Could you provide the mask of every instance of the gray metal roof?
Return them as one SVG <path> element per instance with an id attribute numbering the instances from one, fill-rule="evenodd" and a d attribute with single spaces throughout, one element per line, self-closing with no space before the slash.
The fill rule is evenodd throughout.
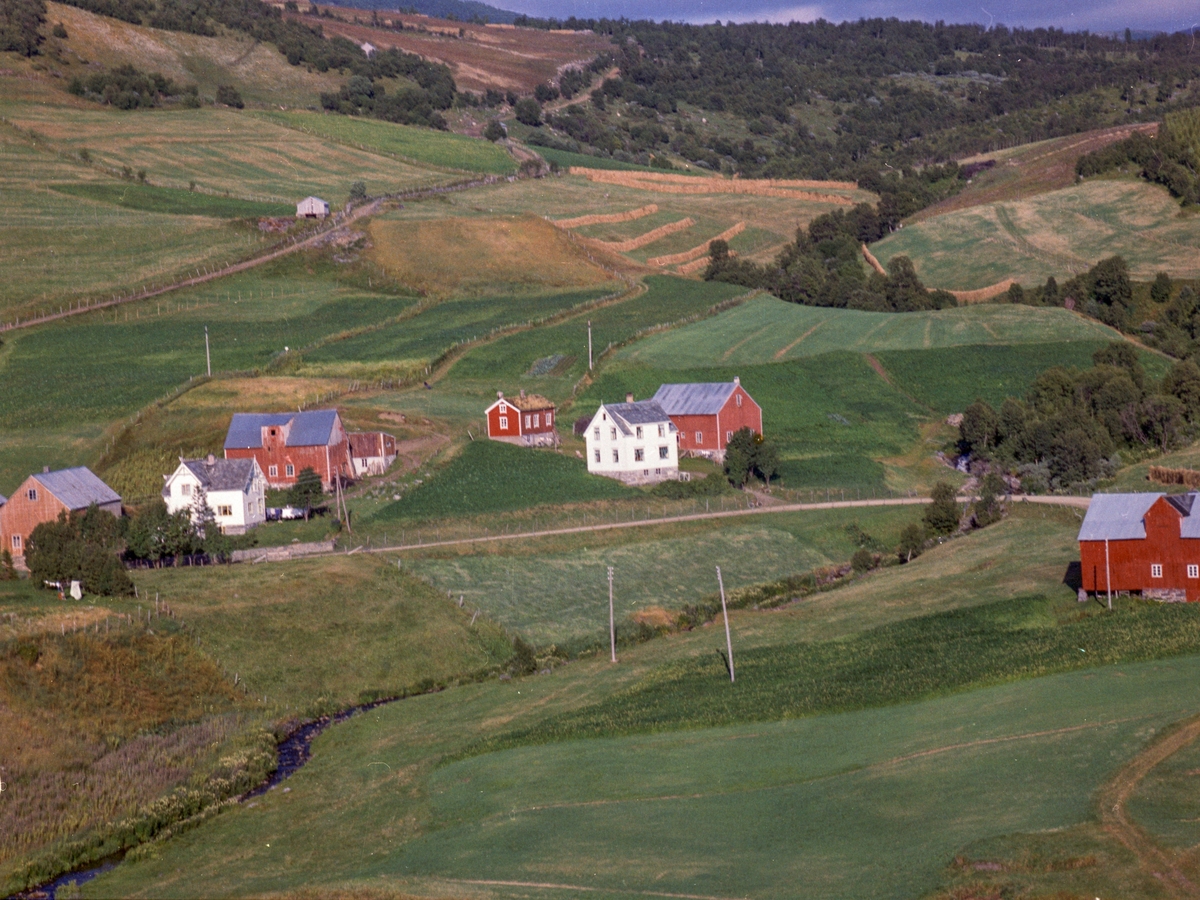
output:
<path id="1" fill-rule="evenodd" d="M 183 464 L 194 474 L 206 491 L 227 491 L 232 490 L 245 491 L 252 481 L 255 463 L 254 459 L 234 459 L 214 458 L 211 463 L 206 459 L 181 460 Z"/>
<path id="2" fill-rule="evenodd" d="M 70 510 L 84 509 L 93 503 L 103 505 L 121 501 L 121 497 L 86 467 L 77 467 L 45 473 L 37 473 L 31 476 Z"/>
<path id="3" fill-rule="evenodd" d="M 721 410 L 737 386 L 735 382 L 726 383 L 697 383 L 663 384 L 653 397 L 669 415 L 693 415 L 716 414 Z"/>
<path id="4" fill-rule="evenodd" d="M 1095 494 L 1092 498 L 1078 536 L 1079 541 L 1142 539 L 1146 537 L 1143 517 L 1150 508 L 1164 494 L 1160 493 L 1127 493 L 1123 494 Z"/>
<path id="5" fill-rule="evenodd" d="M 261 429 L 265 426 L 282 426 L 291 423 L 286 447 L 328 445 L 337 416 L 336 410 L 316 410 L 296 413 L 263 414 L 257 413 L 234 413 L 223 448 L 228 449 L 246 449 L 262 447 Z"/>
<path id="6" fill-rule="evenodd" d="M 669 417 L 659 403 L 652 399 L 629 403 L 611 404 L 605 404 L 604 408 L 611 414 L 625 433 L 632 433 L 632 426 L 669 422 Z"/>
<path id="7" fill-rule="evenodd" d="M 4 505 L 7 501 L 7 498 L 6 498 L 2 495 L 0 495 L 0 506 Z"/>

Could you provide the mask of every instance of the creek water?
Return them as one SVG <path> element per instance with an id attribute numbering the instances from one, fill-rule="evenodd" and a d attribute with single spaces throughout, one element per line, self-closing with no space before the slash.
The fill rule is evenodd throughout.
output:
<path id="1" fill-rule="evenodd" d="M 389 697 L 348 708 L 332 715 L 324 716 L 299 724 L 277 743 L 277 766 L 270 776 L 259 785 L 239 797 L 240 803 L 262 795 L 275 788 L 307 763 L 311 756 L 311 742 L 331 725 L 337 724 L 359 713 L 396 701 L 401 697 Z M 116 867 L 124 858 L 126 851 L 120 851 L 101 860 L 93 862 L 34 887 L 10 895 L 6 900 L 59 900 L 59 893 L 72 894 L 77 887 Z"/>

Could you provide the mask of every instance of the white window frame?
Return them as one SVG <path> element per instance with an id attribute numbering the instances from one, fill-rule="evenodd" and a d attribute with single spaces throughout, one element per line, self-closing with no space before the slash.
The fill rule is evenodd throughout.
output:
<path id="1" fill-rule="evenodd" d="M 619 464 L 619 452 L 618 448 L 612 448 L 612 460 L 614 464 Z"/>
<path id="2" fill-rule="evenodd" d="M 36 488 L 31 488 L 27 490 L 27 500 L 36 502 L 38 499 L 38 493 Z"/>
<path id="3" fill-rule="evenodd" d="M 733 431 L 727 431 L 726 434 L 726 441 L 727 443 L 731 441 L 733 435 Z"/>
<path id="4" fill-rule="evenodd" d="M 218 505 L 216 513 L 218 517 L 232 517 L 233 513 L 233 509 L 231 505 Z"/>
<path id="5" fill-rule="evenodd" d="M 285 477 L 295 477 L 295 469 L 294 465 L 289 463 L 285 465 Z"/>
<path id="6" fill-rule="evenodd" d="M 1151 564 L 1151 578 L 1163 578 L 1163 567 L 1161 563 Z"/>
<path id="7" fill-rule="evenodd" d="M 191 491 L 192 486 L 189 482 L 184 482 L 180 484 L 180 497 L 190 497 L 192 492 Z"/>
<path id="8" fill-rule="evenodd" d="M 599 426 L 595 426 L 593 432 L 593 438 L 597 441 L 601 439 L 601 431 Z"/>
<path id="9" fill-rule="evenodd" d="M 18 534 L 13 534 L 11 538 L 12 548 L 16 550 L 20 550 L 22 545 L 22 536 Z"/>
<path id="10" fill-rule="evenodd" d="M 531 414 L 525 414 L 525 427 L 530 429 L 531 425 Z"/>
<path id="11" fill-rule="evenodd" d="M 669 447 L 664 445 L 659 447 L 659 459 L 664 460 L 669 459 Z"/>
<path id="12" fill-rule="evenodd" d="M 657 436 L 661 438 L 665 436 L 665 425 L 661 423 L 657 427 Z"/>
<path id="13" fill-rule="evenodd" d="M 643 427 L 639 425 L 635 427 L 635 436 L 638 440 L 643 438 Z"/>
<path id="14" fill-rule="evenodd" d="M 601 461 L 601 452 L 599 448 L 594 449 L 594 460 L 598 465 Z"/>
<path id="15" fill-rule="evenodd" d="M 499 416 L 499 428 L 502 430 L 508 430 L 508 416 Z"/>
<path id="16" fill-rule="evenodd" d="M 742 397 L 740 393 L 735 393 L 736 401 L 736 406 L 740 408 L 742 405 Z"/>
<path id="17" fill-rule="evenodd" d="M 551 426 L 553 422 L 553 413 L 548 411 L 545 415 L 545 423 L 547 427 Z"/>
<path id="18" fill-rule="evenodd" d="M 703 432 L 698 430 L 695 434 L 695 442 L 698 446 L 703 444 Z"/>
<path id="19" fill-rule="evenodd" d="M 610 430 L 610 440 L 617 440 L 617 429 L 613 426 Z"/>
<path id="20" fill-rule="evenodd" d="M 1188 564 L 1187 569 L 1187 577 L 1190 579 L 1200 578 L 1200 565 L 1194 564 Z"/>
<path id="21" fill-rule="evenodd" d="M 268 470 L 269 476 L 273 478 L 278 476 L 278 465 L 269 465 Z"/>
<path id="22" fill-rule="evenodd" d="M 638 448 L 634 449 L 634 461 L 644 461 L 645 457 L 644 448 Z"/>

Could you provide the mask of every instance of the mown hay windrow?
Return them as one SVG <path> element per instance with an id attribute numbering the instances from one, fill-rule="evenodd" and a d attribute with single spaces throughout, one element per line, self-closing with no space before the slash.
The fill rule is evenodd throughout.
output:
<path id="1" fill-rule="evenodd" d="M 602 247 L 618 252 L 627 252 L 641 248 L 671 234 L 688 229 L 696 223 L 690 216 L 675 222 L 666 224 L 645 233 L 635 238 L 618 242 L 595 241 Z"/>
<path id="2" fill-rule="evenodd" d="M 647 261 L 647 265 L 663 267 L 679 263 L 686 263 L 708 254 L 711 242 L 715 240 L 727 240 L 745 230 L 746 224 L 743 220 L 720 234 L 686 251 L 674 254 L 651 258 Z"/>
<path id="3" fill-rule="evenodd" d="M 552 220 L 553 224 L 561 228 L 568 229 L 600 224 L 612 224 L 635 220 L 658 212 L 658 205 L 652 203 L 639 208 L 620 213 L 596 214 L 558 220 Z"/>
<path id="4" fill-rule="evenodd" d="M 865 243 L 862 246 L 862 253 L 867 263 L 877 272 L 882 275 L 888 274 L 876 257 L 870 251 Z"/>
<path id="5" fill-rule="evenodd" d="M 674 177 L 687 180 L 675 181 L 656 174 L 615 170 L 600 170 L 572 167 L 570 173 L 583 175 L 591 181 L 662 193 L 691 194 L 727 193 L 774 197 L 849 206 L 856 205 L 854 200 L 841 195 L 810 192 L 791 188 L 787 183 L 773 180 Z M 831 190 L 845 189 L 849 183 L 841 182 L 813 183 Z"/>
<path id="6" fill-rule="evenodd" d="M 704 269 L 709 265 L 710 261 L 709 259 L 702 257 L 679 266 L 676 270 L 678 274 L 689 275 Z M 731 252 L 731 256 L 736 255 Z"/>
<path id="7" fill-rule="evenodd" d="M 1148 479 L 1153 482 L 1166 485 L 1183 485 L 1190 488 L 1200 488 L 1200 471 L 1188 469 L 1176 469 L 1159 466 L 1149 466 Z"/>
<path id="8" fill-rule="evenodd" d="M 624 174 L 639 180 L 666 183 L 696 184 L 701 181 L 725 181 L 715 176 L 698 176 L 678 174 L 619 170 L 595 169 L 584 167 L 571 167 L 570 174 L 580 174 L 592 180 L 604 180 L 591 177 L 593 173 L 600 173 L 605 176 L 613 174 Z M 836 190 L 858 190 L 857 182 L 783 179 L 753 179 L 745 180 L 734 177 L 733 181 L 737 182 L 766 184 L 773 187 Z"/>
<path id="9" fill-rule="evenodd" d="M 984 302 L 992 299 L 1008 291 L 1011 286 L 1017 283 L 1014 279 L 1008 279 L 980 289 L 965 291 L 949 291 L 959 302 L 967 304 Z"/>

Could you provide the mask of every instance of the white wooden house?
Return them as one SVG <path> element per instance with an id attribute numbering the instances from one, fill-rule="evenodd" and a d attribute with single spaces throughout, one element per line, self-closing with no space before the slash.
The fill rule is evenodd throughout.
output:
<path id="1" fill-rule="evenodd" d="M 324 218 L 328 216 L 330 212 L 329 204 L 325 201 L 319 198 L 313 196 L 309 196 L 297 204 L 296 218 Z"/>
<path id="2" fill-rule="evenodd" d="M 623 404 L 602 404 L 593 417 L 585 433 L 588 472 L 614 478 L 629 484 L 655 483 L 679 478 L 677 429 L 659 403 L 653 400 L 634 401 L 630 393 Z"/>
<path id="3" fill-rule="evenodd" d="M 166 477 L 162 495 L 169 512 L 174 513 L 184 509 L 191 511 L 194 522 L 198 519 L 195 503 L 197 494 L 202 487 L 209 505 L 222 532 L 229 534 L 241 534 L 265 520 L 265 501 L 266 479 L 256 460 L 252 458 L 232 459 L 218 458 L 210 454 L 206 459 L 181 459 L 179 467 L 170 475 Z"/>

